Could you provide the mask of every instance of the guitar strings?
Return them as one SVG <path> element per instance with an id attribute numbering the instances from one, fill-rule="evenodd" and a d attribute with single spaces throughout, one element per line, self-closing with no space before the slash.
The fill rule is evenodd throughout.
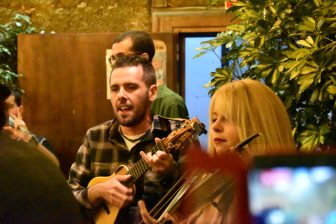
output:
<path id="1" fill-rule="evenodd" d="M 183 186 L 184 180 L 185 182 L 185 177 L 187 174 L 187 172 L 185 172 L 177 181 L 171 188 L 167 193 L 156 205 L 150 212 L 151 216 L 157 219 L 160 214 L 162 213 L 161 211 L 166 208 L 166 206 L 169 202 L 170 204 L 172 200 L 180 190 Z"/>

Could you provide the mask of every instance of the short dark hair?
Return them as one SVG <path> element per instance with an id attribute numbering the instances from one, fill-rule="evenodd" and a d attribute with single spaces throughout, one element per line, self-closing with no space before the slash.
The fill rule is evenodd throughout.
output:
<path id="1" fill-rule="evenodd" d="M 0 128 L 2 128 L 6 123 L 8 118 L 7 115 L 6 111 L 7 109 L 7 105 L 5 104 L 5 100 L 11 95 L 11 91 L 10 88 L 5 85 L 1 84 L 0 85 Z"/>
<path id="2" fill-rule="evenodd" d="M 21 106 L 22 104 L 22 97 L 23 93 L 21 91 L 17 90 L 13 90 L 12 93 L 14 96 L 15 102 L 17 106 Z"/>
<path id="3" fill-rule="evenodd" d="M 155 47 L 154 42 L 150 35 L 147 33 L 142 31 L 132 30 L 123 33 L 116 37 L 117 38 L 113 41 L 112 45 L 115 43 L 119 43 L 124 40 L 128 38 L 132 39 L 132 46 L 130 50 L 134 51 L 135 53 L 140 54 L 147 53 L 149 57 L 149 59 L 151 62 L 155 54 Z"/>
<path id="4" fill-rule="evenodd" d="M 151 61 L 148 60 L 140 56 L 136 55 L 129 56 L 125 55 L 121 55 L 116 57 L 116 61 L 113 67 L 113 69 L 111 75 L 115 69 L 119 68 L 137 66 L 141 66 L 143 70 L 143 80 L 145 83 L 147 87 L 149 87 L 156 84 L 156 77 L 154 68 L 151 62 Z"/>

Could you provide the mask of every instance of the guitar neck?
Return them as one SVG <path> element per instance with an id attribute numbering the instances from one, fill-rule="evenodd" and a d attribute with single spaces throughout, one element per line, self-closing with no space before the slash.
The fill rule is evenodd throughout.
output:
<path id="1" fill-rule="evenodd" d="M 150 169 L 150 166 L 142 159 L 140 159 L 137 163 L 136 162 L 132 168 L 128 170 L 127 175 L 131 175 L 132 177 L 131 183 L 128 184 L 131 185 L 137 181 L 142 175 Z"/>
<path id="2" fill-rule="evenodd" d="M 151 150 L 152 154 L 156 153 L 158 151 L 164 151 L 170 153 L 172 150 L 183 149 L 185 144 L 192 141 L 195 135 L 199 135 L 206 132 L 205 127 L 204 129 L 204 124 L 200 123 L 197 118 L 193 118 L 192 120 L 188 120 L 181 124 L 180 128 L 172 132 L 165 138 L 158 142 Z M 132 166 L 127 172 L 126 174 L 132 176 L 132 180 L 128 184 L 130 185 L 137 181 L 144 173 L 150 169 L 150 166 L 142 159 L 141 159 Z"/>
<path id="3" fill-rule="evenodd" d="M 150 169 L 150 166 L 142 159 L 141 159 L 132 166 L 127 172 L 126 174 L 132 176 L 132 180 L 131 183 L 128 184 L 131 185 L 134 183 Z M 164 151 L 164 148 L 161 141 L 155 145 L 151 150 L 153 154 L 157 151 Z"/>

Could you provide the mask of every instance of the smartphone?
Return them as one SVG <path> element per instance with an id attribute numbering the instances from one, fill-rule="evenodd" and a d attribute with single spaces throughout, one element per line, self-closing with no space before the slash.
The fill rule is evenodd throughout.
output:
<path id="1" fill-rule="evenodd" d="M 336 223 L 336 193 L 335 189 L 336 183 L 336 154 L 297 154 L 299 155 L 281 156 L 262 156 L 256 157 L 248 174 L 248 198 L 249 208 L 252 218 L 252 223 L 277 224 L 304 223 L 302 224 L 321 223 L 327 224 L 332 223 Z"/>

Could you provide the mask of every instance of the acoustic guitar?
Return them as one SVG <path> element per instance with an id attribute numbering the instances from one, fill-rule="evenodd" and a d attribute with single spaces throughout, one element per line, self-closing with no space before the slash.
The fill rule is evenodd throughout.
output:
<path id="1" fill-rule="evenodd" d="M 182 150 L 199 135 L 206 132 L 204 123 L 201 123 L 196 117 L 189 120 L 184 120 L 178 128 L 170 133 L 167 137 L 160 140 L 152 149 L 152 154 L 160 150 L 169 153 L 175 150 Z M 137 162 L 130 168 L 124 165 L 119 166 L 116 170 L 111 176 L 103 177 L 95 177 L 89 182 L 88 187 L 92 186 L 96 184 L 104 182 L 108 180 L 116 175 L 131 175 L 131 181 L 124 185 L 131 186 L 151 168 L 143 159 L 141 159 Z M 94 218 L 96 224 L 109 224 L 114 223 L 117 217 L 119 210 L 119 208 L 112 205 L 108 203 L 103 203 L 100 209 L 99 208 Z"/>

